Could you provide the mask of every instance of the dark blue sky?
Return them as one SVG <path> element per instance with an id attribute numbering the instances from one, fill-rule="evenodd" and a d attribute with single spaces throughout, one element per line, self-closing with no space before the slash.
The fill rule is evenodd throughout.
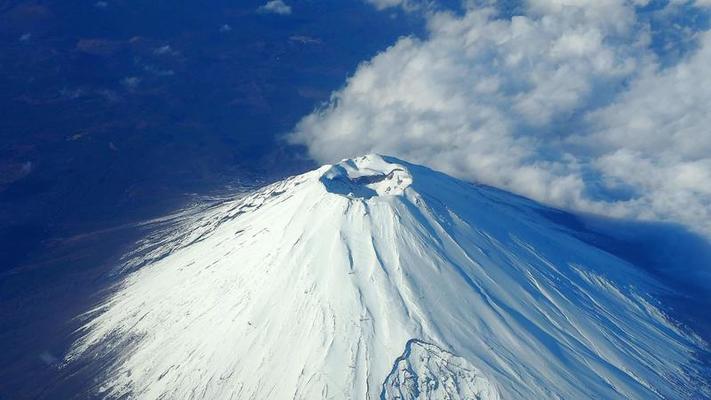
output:
<path id="1" fill-rule="evenodd" d="M 164 212 L 184 200 L 184 192 L 207 192 L 231 183 L 271 178 L 304 169 L 310 162 L 301 159 L 297 148 L 287 148 L 278 138 L 343 83 L 360 61 L 367 59 L 403 35 L 420 30 L 421 20 L 394 10 L 395 18 L 359 1 L 346 2 L 316 1 L 296 3 L 290 16 L 256 13 L 260 2 L 167 2 L 112 1 L 105 3 L 44 1 L 38 2 L 3 2 L 0 18 L 0 109 L 4 110 L 0 125 L 0 241 L 13 244 L 0 248 L 4 271 L 30 261 L 43 240 L 93 230 Z"/>

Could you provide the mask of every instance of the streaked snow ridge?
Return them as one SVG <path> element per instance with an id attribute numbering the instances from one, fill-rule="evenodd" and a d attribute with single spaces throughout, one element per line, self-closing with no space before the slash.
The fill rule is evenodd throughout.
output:
<path id="1" fill-rule="evenodd" d="M 487 187 L 469 184 L 428 169 L 385 156 L 368 155 L 293 177 L 207 211 L 193 223 L 183 226 L 179 238 L 134 263 L 143 266 L 126 274 L 118 288 L 92 314 L 67 360 L 83 357 L 109 357 L 112 361 L 102 376 L 100 395 L 149 399 L 689 399 L 709 397 L 711 391 L 694 354 L 707 344 L 669 320 L 650 295 L 667 290 L 635 267 L 581 241 L 543 216 L 544 208 L 528 200 Z"/>

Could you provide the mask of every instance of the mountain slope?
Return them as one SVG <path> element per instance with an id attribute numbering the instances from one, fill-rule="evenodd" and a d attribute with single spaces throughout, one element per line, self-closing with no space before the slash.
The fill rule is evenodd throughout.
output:
<path id="1" fill-rule="evenodd" d="M 472 185 L 393 158 L 370 155 L 313 171 L 269 186 L 245 198 L 226 203 L 183 228 L 182 238 L 160 247 L 158 254 L 137 262 L 147 264 L 129 274 L 107 301 L 94 311 L 68 359 L 90 356 L 113 359 L 99 389 L 103 396 L 130 394 L 135 398 L 276 399 L 458 399 L 702 398 L 710 393 L 694 354 L 706 344 L 667 319 L 648 294 L 666 290 L 634 267 L 581 241 L 540 215 L 546 210 L 530 201 L 486 187 Z"/>

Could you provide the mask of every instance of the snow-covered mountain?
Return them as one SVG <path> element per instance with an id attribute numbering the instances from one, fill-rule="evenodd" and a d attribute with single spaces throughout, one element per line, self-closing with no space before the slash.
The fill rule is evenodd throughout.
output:
<path id="1" fill-rule="evenodd" d="M 275 184 L 205 212 L 143 258 L 102 305 L 93 311 L 68 359 L 105 356 L 112 360 L 97 389 L 101 394 L 144 399 L 687 399 L 710 397 L 709 383 L 694 355 L 707 344 L 667 318 L 651 295 L 667 290 L 638 268 L 584 242 L 545 216 L 547 209 L 531 201 L 488 187 L 469 184 L 428 169 L 389 157 L 370 155 L 332 165 Z"/>

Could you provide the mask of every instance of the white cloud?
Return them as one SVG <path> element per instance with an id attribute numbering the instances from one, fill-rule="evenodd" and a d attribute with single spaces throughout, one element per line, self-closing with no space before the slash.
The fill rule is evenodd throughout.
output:
<path id="1" fill-rule="evenodd" d="M 711 40 L 708 33 L 699 35 L 698 51 L 665 70 L 651 48 L 650 29 L 635 13 L 635 6 L 644 5 L 645 1 L 601 0 L 530 0 L 525 15 L 503 20 L 492 9 L 470 8 L 462 17 L 442 12 L 430 15 L 428 39 L 404 38 L 358 68 L 342 89 L 334 93 L 330 103 L 300 121 L 289 140 L 306 145 L 312 158 L 324 162 L 374 151 L 424 163 L 458 176 L 502 187 L 557 206 L 618 216 L 678 221 L 711 236 L 711 135 L 706 127 L 711 126 L 711 77 L 707 67 L 711 61 Z"/>
<path id="2" fill-rule="evenodd" d="M 155 48 L 153 52 L 155 56 L 156 55 L 160 56 L 165 55 L 169 55 L 173 56 L 178 55 L 180 54 L 169 45 L 166 45 Z"/>
<path id="3" fill-rule="evenodd" d="M 281 15 L 286 15 L 291 14 L 292 10 L 291 7 L 281 0 L 271 0 L 258 8 L 258 12 L 263 13 L 273 13 Z"/>
<path id="4" fill-rule="evenodd" d="M 711 112 L 711 75 L 708 68 L 711 63 L 711 32 L 706 32 L 699 38 L 699 49 L 684 61 L 667 69 L 647 68 L 614 103 L 587 116 L 590 125 L 595 128 L 590 134 L 570 139 L 600 152 L 600 156 L 595 159 L 595 166 L 600 173 L 609 179 L 630 185 L 645 195 L 635 200 L 636 211 L 641 217 L 670 219 L 687 223 L 711 233 Z"/>

